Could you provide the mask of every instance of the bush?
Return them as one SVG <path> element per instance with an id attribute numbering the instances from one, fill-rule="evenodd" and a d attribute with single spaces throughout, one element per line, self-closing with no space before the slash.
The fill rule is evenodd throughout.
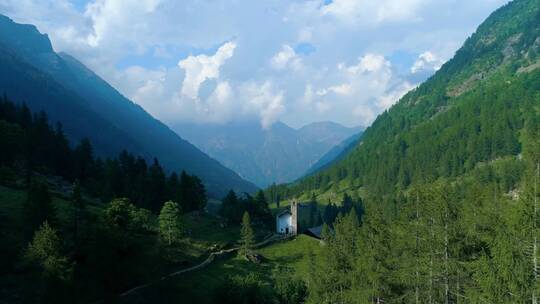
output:
<path id="1" fill-rule="evenodd" d="M 274 296 L 269 288 L 265 287 L 264 284 L 256 274 L 252 273 L 246 276 L 235 276 L 226 278 L 224 283 L 216 289 L 214 303 L 231 304 L 257 304 L 274 303 Z"/>

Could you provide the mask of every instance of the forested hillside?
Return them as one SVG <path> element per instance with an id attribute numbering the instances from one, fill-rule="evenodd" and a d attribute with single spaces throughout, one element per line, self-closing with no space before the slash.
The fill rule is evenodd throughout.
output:
<path id="1" fill-rule="evenodd" d="M 525 121 L 535 114 L 534 110 L 538 101 L 538 73 L 540 52 L 538 1 L 519 0 L 505 6 L 497 11 L 479 27 L 478 31 L 468 39 L 452 60 L 448 62 L 432 77 L 418 88 L 410 92 L 388 111 L 380 115 L 365 132 L 359 145 L 341 161 L 330 168 L 290 186 L 293 193 L 324 189 L 338 183 L 346 182 L 352 187 L 367 187 L 372 194 L 393 194 L 415 183 L 433 181 L 440 177 L 457 177 L 473 169 L 480 163 L 494 160 L 501 157 L 521 154 L 523 140 L 520 136 Z"/>
<path id="2" fill-rule="evenodd" d="M 238 197 L 231 191 L 235 199 L 233 208 L 224 213 L 228 222 L 206 212 L 208 201 L 205 188 L 199 177 L 183 172 L 166 173 L 156 158 L 150 165 L 142 158 L 123 150 L 116 158 L 101 158 L 94 155 L 92 143 L 86 138 L 75 144 L 69 142 L 60 123 L 52 127 L 45 112 L 32 113 L 26 105 L 15 105 L 5 95 L 0 102 L 0 223 L 0 303 L 92 303 L 99 301 L 107 303 L 119 301 L 119 294 L 137 285 L 154 281 L 176 269 L 190 267 L 199 263 L 209 252 L 232 247 L 238 239 L 240 220 L 236 217 L 228 217 L 229 213 L 249 211 L 256 226 L 250 233 L 253 241 L 268 233 L 268 226 L 273 226 L 271 214 L 262 192 L 254 199 L 248 195 Z"/>
<path id="3" fill-rule="evenodd" d="M 186 212 L 205 209 L 207 200 L 205 187 L 197 176 L 187 174 L 185 171 L 166 174 L 156 157 L 150 165 L 141 157 L 134 156 L 124 149 L 116 158 L 104 158 L 96 157 L 92 143 L 85 138 L 75 145 L 70 143 L 63 130 L 63 126 L 58 122 L 54 128 L 49 124 L 48 115 L 44 112 L 33 114 L 26 105 L 19 106 L 11 102 L 4 96 L 0 103 L 0 148 L 3 152 L 0 157 L 0 183 L 6 185 L 30 184 L 36 174 L 43 178 L 55 176 L 60 193 L 68 196 L 75 183 L 84 188 L 86 193 L 93 198 L 98 198 L 103 202 L 109 202 L 112 198 L 124 197 L 130 199 L 135 205 L 158 213 L 165 201 L 170 200 L 182 202 L 182 209 Z"/>
<path id="4" fill-rule="evenodd" d="M 540 229 L 538 202 L 540 194 L 540 2 L 533 0 L 515 0 L 493 13 L 465 43 L 452 60 L 446 63 L 433 77 L 401 99 L 394 107 L 379 116 L 372 126 L 366 130 L 360 143 L 342 160 L 319 173 L 288 186 L 273 187 L 267 191 L 280 197 L 317 196 L 322 203 L 342 192 L 362 196 L 366 211 L 361 223 L 348 215 L 340 216 L 323 238 L 327 243 L 307 280 L 309 303 L 537 303 L 540 292 L 538 278 L 538 240 Z"/>
<path id="5" fill-rule="evenodd" d="M 106 82 L 74 58 L 64 53 L 56 54 L 47 35 L 42 34 L 32 25 L 17 24 L 8 18 L 0 15 L 0 92 L 7 94 L 13 102 L 26 104 L 33 112 L 45 111 L 53 121 L 62 122 L 67 137 L 73 142 L 77 142 L 84 138 L 89 138 L 94 145 L 96 154 L 102 157 L 113 157 L 125 149 L 150 162 L 155 156 L 160 159 L 163 166 L 169 172 L 183 170 L 200 177 L 207 187 L 210 195 L 220 197 L 224 195 L 232 188 L 239 191 L 254 192 L 257 188 L 252 184 L 242 179 L 235 173 L 200 151 L 146 112 L 142 108 L 123 96 Z"/>
<path id="6" fill-rule="evenodd" d="M 334 163 L 339 161 L 348 155 L 348 153 L 358 145 L 362 135 L 362 131 L 346 139 L 337 145 L 336 145 L 325 154 L 314 164 L 307 170 L 306 175 L 309 175 L 318 172 Z"/>

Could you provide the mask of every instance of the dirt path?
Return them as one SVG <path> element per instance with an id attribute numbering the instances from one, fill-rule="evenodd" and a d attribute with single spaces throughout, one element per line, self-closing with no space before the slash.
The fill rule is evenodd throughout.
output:
<path id="1" fill-rule="evenodd" d="M 161 277 L 160 281 L 166 280 L 175 276 L 186 273 L 198 270 L 205 267 L 213 262 L 215 258 L 220 256 L 238 251 L 240 248 L 238 247 L 228 249 L 210 253 L 209 257 L 199 264 L 195 265 L 194 266 L 176 271 Z M 283 240 L 291 237 L 274 234 L 273 235 L 260 242 L 254 245 L 257 249 L 271 243 Z M 153 283 L 147 283 L 149 284 L 140 285 L 133 288 L 119 295 L 123 297 L 150 286 Z"/>

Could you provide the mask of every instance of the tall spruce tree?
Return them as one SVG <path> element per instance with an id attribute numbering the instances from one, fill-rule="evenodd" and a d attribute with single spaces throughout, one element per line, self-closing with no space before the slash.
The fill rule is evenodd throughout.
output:
<path id="1" fill-rule="evenodd" d="M 238 198 L 236 194 L 233 190 L 230 190 L 226 196 L 222 200 L 222 204 L 219 213 L 222 217 L 226 218 L 229 222 L 240 223 L 240 216 L 238 216 L 240 210 L 239 202 Z"/>
<path id="2" fill-rule="evenodd" d="M 80 232 L 81 227 L 85 218 L 86 205 L 82 197 L 81 189 L 79 181 L 76 181 L 73 185 L 72 195 L 71 197 L 71 201 L 73 205 L 74 213 L 73 217 L 75 238 L 77 239 Z"/>
<path id="3" fill-rule="evenodd" d="M 309 303 L 354 303 L 357 299 L 355 288 L 356 279 L 358 272 L 357 267 L 359 232 L 359 224 L 354 211 L 345 216 L 338 216 L 334 225 L 334 230 L 331 230 L 328 225 L 324 224 L 322 236 L 324 243 L 320 256 L 316 259 L 311 261 L 313 265 L 310 269 L 309 280 Z"/>
<path id="4" fill-rule="evenodd" d="M 364 223 L 360 232 L 360 236 L 358 245 L 360 249 L 357 256 L 357 275 L 354 277 L 356 281 L 354 285 L 358 287 L 356 291 L 356 295 L 361 301 L 375 303 L 383 303 L 393 296 L 391 288 L 393 262 L 392 253 L 393 253 L 392 242 L 393 237 L 390 223 L 379 205 L 374 205 L 369 209 Z"/>
<path id="5" fill-rule="evenodd" d="M 37 178 L 32 180 L 27 194 L 27 198 L 24 206 L 25 222 L 25 228 L 28 237 L 31 237 L 38 228 L 46 221 L 50 223 L 55 223 L 55 218 L 54 209 L 46 181 Z"/>
<path id="6" fill-rule="evenodd" d="M 248 212 L 244 212 L 242 219 L 241 235 L 240 246 L 239 255 L 245 256 L 251 253 L 254 247 L 255 243 L 255 237 L 254 232 L 251 226 L 251 222 L 250 217 Z"/>

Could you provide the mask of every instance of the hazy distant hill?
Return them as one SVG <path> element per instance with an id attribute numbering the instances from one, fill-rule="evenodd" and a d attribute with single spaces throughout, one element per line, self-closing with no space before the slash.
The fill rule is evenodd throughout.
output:
<path id="1" fill-rule="evenodd" d="M 359 132 L 351 136 L 335 146 L 325 154 L 314 164 L 308 169 L 305 175 L 310 175 L 329 166 L 345 157 L 351 150 L 355 148 L 361 138 L 363 133 Z"/>
<path id="2" fill-rule="evenodd" d="M 265 130 L 256 122 L 246 122 L 242 123 L 231 123 L 224 125 L 206 125 L 180 124 L 173 127 L 179 134 L 216 159 L 237 172 L 243 177 L 262 187 L 269 185 L 274 182 L 279 183 L 292 181 L 300 177 L 328 151 L 352 135 L 360 132 L 360 128 L 348 128 L 332 122 L 321 122 L 313 123 L 296 130 L 280 122 L 276 123 L 270 128 Z"/>
<path id="3" fill-rule="evenodd" d="M 213 196 L 222 196 L 231 188 L 241 191 L 253 192 L 256 187 L 203 153 L 146 112 L 142 108 L 123 96 L 106 82 L 74 58 L 66 54 L 55 53 L 47 36 L 40 33 L 34 26 L 17 24 L 8 18 L 0 15 L 0 91 L 7 94 L 11 99 L 20 102 L 26 102 L 33 111 L 44 110 L 49 114 L 52 122 L 61 121 L 69 138 L 76 141 L 89 136 L 99 155 L 112 156 L 125 149 L 148 158 L 158 157 L 164 167 L 175 171 L 186 170 L 201 177 Z"/>

